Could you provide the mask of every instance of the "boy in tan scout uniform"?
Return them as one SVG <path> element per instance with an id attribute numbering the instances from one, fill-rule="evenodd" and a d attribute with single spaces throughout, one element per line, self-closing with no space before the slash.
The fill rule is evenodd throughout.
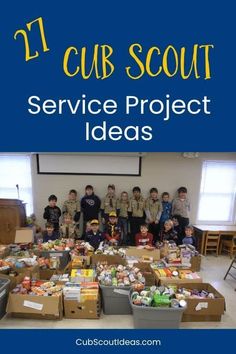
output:
<path id="1" fill-rule="evenodd" d="M 163 209 L 161 201 L 158 198 L 158 192 L 157 188 L 151 188 L 150 191 L 150 195 L 146 200 L 145 206 L 146 220 L 149 226 L 149 230 L 151 234 L 153 234 L 154 238 L 154 242 L 156 242 L 159 236 L 160 229 L 160 225 L 159 223 L 160 219 Z"/>
<path id="2" fill-rule="evenodd" d="M 131 244 L 135 246 L 135 235 L 139 232 L 141 224 L 143 224 L 145 220 L 145 200 L 141 194 L 141 189 L 137 186 L 133 188 L 133 198 L 132 196 L 130 200 L 129 213 L 130 222 L 131 238 Z"/>
<path id="3" fill-rule="evenodd" d="M 72 216 L 70 214 L 66 213 L 65 212 L 63 222 L 60 227 L 60 238 L 75 238 L 76 236 L 75 229 L 75 225 L 73 222 Z"/>
<path id="4" fill-rule="evenodd" d="M 123 191 L 120 196 L 120 201 L 119 199 L 120 204 L 119 223 L 121 227 L 122 232 L 121 235 L 121 240 L 123 245 L 127 245 L 129 244 L 128 231 L 129 226 L 128 223 L 129 222 L 128 218 L 129 206 L 130 206 L 129 197 L 128 193 L 125 191 Z"/>
<path id="5" fill-rule="evenodd" d="M 119 214 L 120 205 L 119 203 L 119 199 L 116 197 L 115 192 L 115 188 L 114 184 L 110 184 L 109 186 L 108 184 L 108 191 L 106 196 L 102 200 L 101 206 L 102 216 L 103 221 L 102 219 L 103 224 L 107 223 L 109 218 L 109 214 L 112 212 Z"/>
<path id="6" fill-rule="evenodd" d="M 79 233 L 79 229 L 80 211 L 80 203 L 78 199 L 77 201 L 77 192 L 74 188 L 69 191 L 68 198 L 63 204 L 62 211 L 63 214 L 70 214 L 72 217 L 72 221 L 74 222 L 75 226 L 75 232 L 77 235 L 78 237 Z"/>

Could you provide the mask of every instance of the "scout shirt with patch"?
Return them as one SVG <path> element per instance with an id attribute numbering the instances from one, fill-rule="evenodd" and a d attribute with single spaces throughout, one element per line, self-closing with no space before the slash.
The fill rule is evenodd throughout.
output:
<path id="1" fill-rule="evenodd" d="M 129 205 L 129 201 L 121 201 L 120 199 L 120 208 L 119 217 L 126 218 L 128 218 Z"/>
<path id="2" fill-rule="evenodd" d="M 75 238 L 75 225 L 73 224 L 67 224 L 63 223 L 60 227 L 60 238 Z"/>
<path id="3" fill-rule="evenodd" d="M 66 200 L 63 205 L 62 209 L 63 215 L 64 213 L 68 213 L 72 216 L 73 220 L 75 215 L 77 212 L 80 212 L 80 202 L 77 200 L 72 201 L 68 200 Z"/>
<path id="4" fill-rule="evenodd" d="M 154 200 L 154 199 L 150 197 L 146 199 L 145 208 L 147 219 L 148 223 L 150 220 L 150 219 L 154 222 L 159 222 L 162 212 L 163 211 L 162 204 L 159 199 Z"/>
<path id="5" fill-rule="evenodd" d="M 188 199 L 181 199 L 178 197 L 174 199 L 172 203 L 172 215 L 179 215 L 184 218 L 189 218 L 190 210 L 190 203 Z"/>
<path id="6" fill-rule="evenodd" d="M 133 213 L 132 214 L 132 217 L 142 217 L 144 216 L 145 204 L 145 199 L 141 196 L 140 195 L 139 199 L 135 199 L 133 196 L 130 200 L 129 212 Z"/>
<path id="7" fill-rule="evenodd" d="M 110 196 L 107 194 L 105 198 L 103 198 L 101 205 L 101 209 L 104 210 L 104 214 L 108 214 L 112 212 L 112 211 L 116 212 L 120 207 L 119 199 L 115 196 Z"/>

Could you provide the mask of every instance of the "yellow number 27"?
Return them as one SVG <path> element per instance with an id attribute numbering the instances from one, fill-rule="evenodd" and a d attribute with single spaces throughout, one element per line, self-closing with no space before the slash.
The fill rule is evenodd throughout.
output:
<path id="1" fill-rule="evenodd" d="M 30 52 L 30 47 L 28 37 L 26 30 L 22 29 L 20 29 L 16 31 L 14 35 L 14 37 L 15 41 L 17 37 L 20 33 L 23 36 L 25 45 L 25 61 L 28 61 L 35 58 L 39 56 L 39 55 L 38 51 L 35 51 L 35 53 L 31 55 Z M 40 33 L 42 44 L 43 52 L 45 52 L 49 51 L 46 40 L 45 35 L 43 21 L 42 17 L 40 17 L 26 24 L 28 31 L 31 31 L 31 27 L 33 23 L 38 23 Z"/>

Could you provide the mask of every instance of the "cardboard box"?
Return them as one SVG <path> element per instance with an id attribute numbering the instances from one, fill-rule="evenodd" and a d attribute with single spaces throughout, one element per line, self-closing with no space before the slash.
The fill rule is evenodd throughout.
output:
<path id="1" fill-rule="evenodd" d="M 4 278 L 10 280 L 10 285 L 9 289 L 10 291 L 14 289 L 18 283 L 19 283 L 23 280 L 24 276 L 23 275 L 18 273 L 16 276 L 11 276 L 7 274 L 0 274 L 1 278 Z"/>
<path id="2" fill-rule="evenodd" d="M 41 250 L 43 251 L 38 251 L 34 252 L 35 254 L 36 255 L 40 257 L 49 258 L 54 257 L 58 257 L 60 261 L 60 264 L 59 269 L 64 269 L 70 261 L 70 251 L 65 251 L 67 250 L 61 251 L 47 250 L 49 251 Z"/>
<path id="3" fill-rule="evenodd" d="M 88 267 L 90 266 L 91 258 L 90 256 L 72 256 L 72 262 L 71 260 L 72 266 L 72 268 L 83 268 Z"/>
<path id="4" fill-rule="evenodd" d="M 8 245 L 0 245 L 0 259 L 3 259 L 9 256 L 10 252 L 10 249 Z"/>
<path id="5" fill-rule="evenodd" d="M 115 256 L 109 255 L 98 254 L 96 255 L 92 255 L 91 258 L 91 265 L 95 265 L 99 262 L 105 262 L 109 265 L 117 264 L 117 265 L 121 264 L 122 265 L 126 265 L 126 260 L 120 256 L 118 255 L 113 255 Z"/>
<path id="6" fill-rule="evenodd" d="M 63 316 L 63 309 L 62 296 L 56 297 L 58 296 L 37 296 L 14 294 L 10 293 L 7 306 L 7 313 L 12 315 L 14 317 L 18 317 L 34 319 L 44 319 L 57 320 L 61 320 Z"/>
<path id="7" fill-rule="evenodd" d="M 17 228 L 15 234 L 15 239 L 14 243 L 33 243 L 34 241 L 33 230 L 30 228 Z"/>
<path id="8" fill-rule="evenodd" d="M 14 266 L 14 269 L 16 272 L 25 276 L 28 276 L 32 278 L 39 279 L 40 273 L 39 275 L 39 270 L 40 270 L 38 265 L 34 265 L 36 266 L 29 267 L 19 268 L 15 268 Z"/>
<path id="9" fill-rule="evenodd" d="M 135 247 L 130 247 L 126 249 L 126 256 L 129 257 L 136 257 L 140 259 L 142 259 L 142 257 L 152 257 L 154 261 L 159 260 L 160 260 L 160 251 L 159 249 L 149 250 L 142 248 L 144 249 L 142 249 Z"/>
<path id="10" fill-rule="evenodd" d="M 182 287 L 189 289 L 194 289 L 205 290 L 214 294 L 218 298 L 212 299 L 186 299 L 187 303 L 187 308 L 184 313 L 182 320 L 184 322 L 198 322 L 207 321 L 205 322 L 212 321 L 221 321 L 221 316 L 223 315 L 226 308 L 225 300 L 224 296 L 219 293 L 211 284 L 207 283 L 196 284 L 184 283 L 186 284 L 181 284 L 181 288 Z"/>
<path id="11" fill-rule="evenodd" d="M 135 263 L 134 266 L 138 268 L 139 268 L 145 279 L 145 285 L 147 286 L 151 286 L 155 285 L 155 276 L 153 271 L 149 263 Z"/>
<path id="12" fill-rule="evenodd" d="M 160 277 L 158 273 L 154 270 L 154 273 L 156 285 L 160 285 L 177 284 L 184 284 L 189 283 L 187 284 L 196 283 L 202 283 L 202 278 L 200 277 L 196 279 L 182 279 L 174 277 Z"/>
<path id="13" fill-rule="evenodd" d="M 100 318 L 101 308 L 101 303 L 100 296 L 98 300 L 87 300 L 83 302 L 79 302 L 75 300 L 65 300 L 64 298 L 64 312 L 65 318 L 72 319 L 98 319 Z"/>
<path id="14" fill-rule="evenodd" d="M 199 256 L 193 256 L 191 259 L 191 270 L 195 272 L 199 272 L 201 268 L 201 255 L 197 255 Z"/>
<path id="15" fill-rule="evenodd" d="M 39 269 L 39 279 L 42 280 L 50 280 L 53 275 L 56 274 L 57 271 L 54 269 Z"/>

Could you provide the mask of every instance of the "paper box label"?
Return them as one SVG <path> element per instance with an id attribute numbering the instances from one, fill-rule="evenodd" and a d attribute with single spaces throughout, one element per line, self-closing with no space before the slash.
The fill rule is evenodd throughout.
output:
<path id="1" fill-rule="evenodd" d="M 63 253 L 50 253 L 49 256 L 52 257 L 63 257 Z"/>
<path id="2" fill-rule="evenodd" d="M 206 302 L 200 302 L 200 304 L 199 302 L 195 308 L 196 311 L 200 311 L 202 309 L 207 309 L 208 307 L 208 303 Z"/>
<path id="3" fill-rule="evenodd" d="M 33 302 L 25 300 L 23 304 L 23 306 L 34 309 L 41 311 L 42 311 L 43 307 L 43 304 Z"/>

